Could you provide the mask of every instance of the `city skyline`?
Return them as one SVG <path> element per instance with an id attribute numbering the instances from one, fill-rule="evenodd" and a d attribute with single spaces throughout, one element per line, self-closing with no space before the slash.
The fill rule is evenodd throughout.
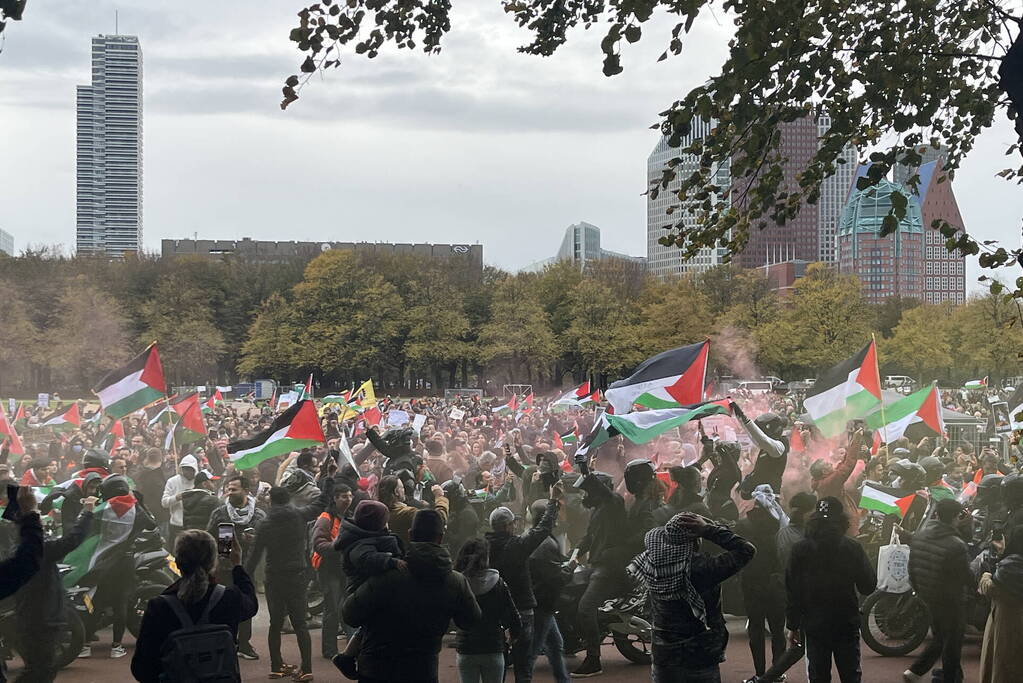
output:
<path id="1" fill-rule="evenodd" d="M 663 46 L 655 39 L 630 47 L 623 57 L 625 73 L 610 80 L 600 75 L 599 35 L 582 33 L 555 57 L 544 61 L 515 53 L 525 36 L 496 5 L 459 9 L 450 39 L 439 56 L 386 52 L 371 62 L 351 59 L 344 69 L 310 83 L 301 100 L 283 114 L 278 107 L 282 77 L 295 69 L 296 54 L 286 35 L 295 22 L 292 9 L 257 1 L 242 17 L 220 6 L 194 8 L 158 1 L 121 13 L 121 32 L 139 35 L 146 48 L 146 251 L 157 253 L 161 239 L 202 235 L 219 239 L 305 240 L 485 243 L 490 263 L 511 270 L 550 254 L 547 244 L 583 217 L 601 227 L 606 248 L 638 256 L 646 252 L 645 166 L 658 134 L 646 129 L 668 102 L 704 79 L 725 51 L 730 28 L 701 16 L 689 38 L 689 56 L 656 63 Z M 114 3 L 100 3 L 39 5 L 7 34 L 0 75 L 10 85 L 0 97 L 0 117 L 8 127 L 11 154 L 26 160 L 18 169 L 0 169 L 0 182 L 7 188 L 5 226 L 20 246 L 74 243 L 74 86 L 88 81 L 90 36 L 113 31 Z M 995 178 L 1013 131 L 1001 120 L 979 143 L 955 179 L 963 217 L 977 237 L 1016 244 L 1018 217 L 1007 209 L 1018 206 L 1018 188 Z M 326 185 L 331 201 L 319 201 L 313 189 Z M 670 30 L 670 23 L 654 21 L 649 31 Z M 295 203 L 302 203 L 302 221 L 293 220 Z M 51 188 L 29 179 L 52 178 Z"/>

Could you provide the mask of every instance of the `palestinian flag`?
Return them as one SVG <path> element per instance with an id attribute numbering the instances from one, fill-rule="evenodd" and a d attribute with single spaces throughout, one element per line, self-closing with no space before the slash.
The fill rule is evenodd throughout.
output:
<path id="1" fill-rule="evenodd" d="M 347 391 L 341 394 L 330 394 L 321 398 L 321 403 L 326 404 L 342 404 L 347 406 L 351 395 L 351 391 Z"/>
<path id="2" fill-rule="evenodd" d="M 518 397 L 514 393 L 506 404 L 491 409 L 493 413 L 502 416 L 513 414 L 518 409 Z"/>
<path id="3" fill-rule="evenodd" d="M 155 341 L 141 354 L 125 366 L 109 373 L 93 390 L 98 396 L 103 410 L 113 418 L 121 418 L 149 405 L 166 396 L 166 383 Z"/>
<path id="4" fill-rule="evenodd" d="M 970 390 L 982 390 L 987 388 L 988 384 L 988 378 L 986 375 L 983 379 L 972 380 L 965 383 L 964 388 Z"/>
<path id="5" fill-rule="evenodd" d="M 524 416 L 533 412 L 533 403 L 534 397 L 533 393 L 529 393 L 518 407 L 515 418 L 517 422 L 519 420 Z"/>
<path id="6" fill-rule="evenodd" d="M 875 343 L 873 339 L 855 355 L 824 372 L 809 391 L 804 401 L 804 407 L 823 435 L 828 438 L 836 436 L 845 431 L 849 420 L 865 417 L 880 404 L 882 398 Z"/>
<path id="7" fill-rule="evenodd" d="M 123 425 L 120 418 L 112 422 L 108 431 L 103 440 L 104 446 L 108 451 L 108 456 L 113 457 L 117 449 L 125 444 L 125 435 Z M 109 442 L 109 446 L 105 445 Z"/>
<path id="8" fill-rule="evenodd" d="M 609 416 L 607 412 L 598 410 L 593 426 L 576 450 L 576 457 L 588 454 L 590 450 L 598 448 L 610 439 L 608 418 Z"/>
<path id="9" fill-rule="evenodd" d="M 24 400 L 18 404 L 17 412 L 14 417 L 13 426 L 17 429 L 24 429 L 27 425 L 28 420 L 25 409 Z"/>
<path id="10" fill-rule="evenodd" d="M 906 496 L 900 496 L 896 490 L 868 481 L 864 483 L 859 503 L 859 508 L 880 512 L 887 515 L 892 514 L 904 517 L 914 499 L 916 494 L 912 493 Z"/>
<path id="11" fill-rule="evenodd" d="M 172 439 L 179 446 L 204 439 L 208 435 L 202 411 L 194 394 L 191 401 L 178 404 L 183 407 L 180 417 L 172 431 Z M 178 411 L 178 405 L 173 408 Z"/>
<path id="12" fill-rule="evenodd" d="M 605 397 L 613 409 L 614 414 L 628 414 L 636 404 L 653 409 L 662 409 L 696 404 L 703 400 L 710 340 L 666 351 L 642 362 L 628 378 L 613 383 L 605 392 Z"/>
<path id="13" fill-rule="evenodd" d="M 175 420 L 177 416 L 167 401 L 155 404 L 146 408 L 146 419 L 148 427 L 153 427 L 157 424 L 169 424 Z"/>
<path id="14" fill-rule="evenodd" d="M 81 422 L 77 402 L 73 402 L 67 410 L 63 411 L 59 411 L 43 418 L 39 425 L 41 427 L 49 427 L 57 431 L 68 430 L 72 430 L 81 426 Z"/>
<path id="15" fill-rule="evenodd" d="M 722 400 L 705 402 L 683 407 L 635 412 L 624 415 L 613 414 L 607 416 L 609 436 L 620 434 L 630 441 L 637 444 L 647 443 L 664 433 L 693 420 L 697 420 L 713 415 L 731 415 L 731 399 Z"/>
<path id="16" fill-rule="evenodd" d="M 373 406 L 367 409 L 363 410 L 361 414 L 363 418 L 364 426 L 378 426 L 382 419 L 382 414 L 379 408 L 375 404 Z"/>
<path id="17" fill-rule="evenodd" d="M 311 372 L 306 383 L 304 386 L 303 391 L 301 396 L 301 400 L 311 400 L 313 397 L 313 375 Z"/>
<path id="18" fill-rule="evenodd" d="M 24 446 L 15 428 L 8 420 L 2 406 L 0 406 L 0 444 L 7 440 L 9 444 L 8 458 L 11 465 L 19 457 L 25 454 Z"/>
<path id="19" fill-rule="evenodd" d="M 571 407 L 577 407 L 581 406 L 584 400 L 588 401 L 594 392 L 591 389 L 590 381 L 588 381 L 567 392 L 552 402 L 551 407 L 555 410 L 564 410 Z"/>
<path id="20" fill-rule="evenodd" d="M 573 429 L 561 434 L 555 432 L 553 439 L 553 443 L 557 448 L 562 449 L 567 445 L 575 444 L 579 442 L 581 434 L 577 424 L 576 424 Z"/>
<path id="21" fill-rule="evenodd" d="M 131 494 L 112 498 L 107 501 L 97 504 L 94 510 L 92 527 L 90 533 L 80 545 L 65 556 L 63 563 L 70 565 L 74 568 L 63 577 L 63 585 L 69 588 L 82 583 L 82 579 L 91 574 L 93 578 L 98 578 L 111 563 L 119 559 L 126 544 L 131 542 L 134 537 L 132 533 L 136 515 L 135 499 Z"/>
<path id="22" fill-rule="evenodd" d="M 230 458 L 237 470 L 252 468 L 269 458 L 325 442 L 313 401 L 301 400 L 277 416 L 269 428 L 249 439 L 230 442 L 227 447 Z"/>
<path id="23" fill-rule="evenodd" d="M 215 389 L 215 392 L 203 403 L 201 411 L 205 414 L 213 412 L 216 407 L 224 405 L 223 397 L 219 389 Z"/>
<path id="24" fill-rule="evenodd" d="M 936 387 L 932 385 L 884 407 L 884 411 L 877 411 L 865 418 L 868 427 L 882 432 L 882 438 L 885 443 L 890 443 L 902 437 L 910 425 L 921 422 L 937 435 L 941 435 L 945 433 L 940 396 Z"/>

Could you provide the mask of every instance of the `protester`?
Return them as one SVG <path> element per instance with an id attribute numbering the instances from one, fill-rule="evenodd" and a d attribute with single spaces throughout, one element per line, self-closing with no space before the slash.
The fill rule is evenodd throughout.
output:
<path id="1" fill-rule="evenodd" d="M 19 512 L 15 520 L 19 535 L 19 541 L 11 556 L 0 561 L 0 599 L 8 598 L 23 586 L 39 571 L 43 557 L 43 532 L 32 487 L 19 487 L 16 500 Z"/>
<path id="2" fill-rule="evenodd" d="M 729 636 L 721 609 L 719 584 L 741 570 L 757 553 L 752 544 L 723 526 L 691 513 L 678 513 L 665 526 L 649 530 L 644 541 L 645 549 L 635 559 L 629 568 L 648 588 L 653 629 L 651 678 L 656 683 L 720 683 L 719 664 L 723 661 Z M 725 552 L 713 555 L 700 551 L 700 539 L 709 540 Z"/>
<path id="3" fill-rule="evenodd" d="M 323 488 L 317 501 L 305 506 L 292 505 L 289 491 L 282 487 L 273 487 L 270 492 L 271 506 L 266 518 L 257 529 L 250 556 L 246 561 L 247 571 L 251 576 L 265 552 L 266 560 L 266 591 L 269 616 L 268 649 L 270 654 L 270 678 L 293 677 L 297 680 L 312 680 L 311 640 L 307 625 L 307 584 L 303 579 L 308 563 L 306 549 L 306 523 L 313 520 L 325 510 L 333 495 L 333 479 L 327 476 L 323 481 Z M 281 654 L 281 636 L 285 618 L 289 618 L 297 640 L 301 659 L 299 669 L 284 663 Z"/>
<path id="4" fill-rule="evenodd" d="M 481 619 L 474 627 L 458 630 L 456 642 L 458 672 L 460 683 L 500 683 L 504 680 L 506 643 L 505 632 L 510 632 L 513 643 L 522 637 L 522 622 L 508 587 L 497 571 L 489 568 L 489 543 L 483 538 L 472 538 L 464 543 L 455 562 L 455 570 L 463 574 L 467 580 L 481 612 Z"/>
<path id="5" fill-rule="evenodd" d="M 143 614 L 140 629 L 131 663 L 131 671 L 134 678 L 142 683 L 157 683 L 165 680 L 164 652 L 171 634 L 184 626 L 179 614 L 182 609 L 193 623 L 219 624 L 225 626 L 233 637 L 237 637 L 239 624 L 249 620 L 258 613 L 258 601 L 252 581 L 241 564 L 241 544 L 233 543 L 229 559 L 232 578 L 231 586 L 226 588 L 214 578 L 214 566 L 217 561 L 217 546 L 213 536 L 201 530 L 188 530 L 177 536 L 174 552 L 182 576 L 159 596 L 150 600 Z M 240 681 L 241 677 L 237 674 L 237 661 L 232 652 L 229 657 L 234 660 L 234 680 Z"/>
<path id="6" fill-rule="evenodd" d="M 210 515 L 207 530 L 211 535 L 217 534 L 221 524 L 232 524 L 234 528 L 234 541 L 241 549 L 241 558 L 243 562 L 248 559 L 255 537 L 255 531 L 266 517 L 266 512 L 257 506 L 255 498 L 251 494 L 251 485 L 248 479 L 241 475 L 236 474 L 229 477 L 226 484 L 226 501 Z M 259 657 L 251 643 L 252 629 L 252 621 L 247 619 L 240 622 L 238 628 L 238 656 L 247 660 L 258 660 Z M 233 585 L 233 571 L 223 563 L 217 563 L 217 580 L 226 585 Z"/>
<path id="7" fill-rule="evenodd" d="M 530 555 L 529 567 L 536 605 L 534 609 L 532 655 L 534 663 L 541 651 L 546 654 L 555 683 L 567 683 L 569 679 L 564 650 L 564 641 L 555 617 L 561 592 L 570 581 L 577 565 L 576 561 L 566 561 L 562 548 L 554 534 L 556 524 L 555 520 L 550 532 Z M 535 528 L 544 521 L 548 501 L 538 500 L 533 503 L 530 510 Z"/>
<path id="8" fill-rule="evenodd" d="M 57 565 L 70 552 L 80 545 L 91 529 L 97 498 L 90 496 L 82 500 L 82 510 L 70 532 L 58 538 L 44 541 L 41 568 L 34 576 L 16 595 L 16 605 L 20 620 L 20 652 L 25 666 L 18 680 L 27 683 L 34 680 L 43 683 L 54 680 L 58 672 L 55 658 L 57 647 L 56 639 L 63 630 L 66 622 L 65 608 L 66 598 Z"/>
<path id="9" fill-rule="evenodd" d="M 389 509 L 389 524 L 392 531 L 404 541 L 408 541 L 412 521 L 419 508 L 406 504 L 406 490 L 401 480 L 392 474 L 382 478 L 379 482 L 377 496 L 379 501 L 384 503 Z M 435 485 L 431 488 L 434 499 L 434 506 L 446 523 L 448 511 L 448 501 L 439 485 Z"/>
<path id="10" fill-rule="evenodd" d="M 214 476 L 209 470 L 202 470 L 195 475 L 193 482 L 195 488 L 184 491 L 182 498 L 182 525 L 184 529 L 207 529 L 212 513 L 222 505 L 215 492 L 219 478 Z"/>
<path id="11" fill-rule="evenodd" d="M 199 470 L 199 466 L 195 456 L 187 455 L 181 459 L 178 469 L 178 473 L 168 479 L 165 485 L 161 499 L 161 506 L 169 511 L 168 530 L 169 538 L 165 539 L 172 544 L 178 533 L 183 527 L 183 506 L 182 501 L 185 491 L 193 489 L 195 477 Z"/>
<path id="12" fill-rule="evenodd" d="M 1023 632 L 1023 530 L 1016 528 L 1007 540 L 1003 555 L 996 565 L 993 573 L 987 572 L 980 577 L 979 593 L 991 600 L 991 610 L 985 627 L 981 654 L 979 683 L 1008 683 L 1023 680 L 1023 650 L 1020 646 Z"/>
<path id="13" fill-rule="evenodd" d="M 442 638 L 452 620 L 458 629 L 472 629 L 481 618 L 480 608 L 465 577 L 453 570 L 450 556 L 443 544 L 444 520 L 438 511 L 426 509 L 417 512 L 410 529 L 410 541 L 407 557 L 408 571 L 392 569 L 365 582 L 345 601 L 342 612 L 346 624 L 363 627 L 364 637 L 358 660 L 359 680 L 365 683 L 400 682 L 439 683 L 438 660 Z"/>
<path id="14" fill-rule="evenodd" d="M 334 541 L 338 537 L 342 522 L 351 517 L 350 508 L 353 498 L 350 487 L 335 480 L 333 499 L 326 510 L 315 521 L 312 533 L 312 542 L 313 548 L 312 565 L 316 572 L 324 602 L 323 619 L 321 630 L 321 654 L 323 658 L 331 659 L 338 654 L 337 641 L 340 625 L 340 609 L 345 590 L 345 578 L 342 571 L 340 554 L 334 547 Z"/>
<path id="15" fill-rule="evenodd" d="M 933 638 L 904 674 L 907 683 L 921 680 L 940 658 L 942 664 L 943 682 L 958 683 L 964 679 L 960 663 L 965 623 L 965 599 L 968 591 L 976 590 L 976 581 L 969 567 L 969 552 L 955 525 L 963 510 L 961 505 L 953 499 L 944 499 L 937 502 L 934 517 L 912 536 L 910 547 L 909 572 L 911 584 L 919 597 L 926 603 L 931 619 Z"/>
<path id="16" fill-rule="evenodd" d="M 866 595 L 873 592 L 876 586 L 876 575 L 862 546 L 846 535 L 849 523 L 838 498 L 828 497 L 819 501 L 816 510 L 807 521 L 806 538 L 796 543 L 792 550 L 786 574 L 786 613 L 789 642 L 795 645 L 803 644 L 806 650 L 809 683 L 823 683 L 831 680 L 832 659 L 843 683 L 858 683 L 861 679 L 859 643 L 859 603 L 856 592 Z"/>

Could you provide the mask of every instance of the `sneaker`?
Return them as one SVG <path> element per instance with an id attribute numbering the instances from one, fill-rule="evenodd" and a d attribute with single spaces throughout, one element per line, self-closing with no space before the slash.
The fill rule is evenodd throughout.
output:
<path id="1" fill-rule="evenodd" d="M 77 658 L 90 658 L 92 654 L 91 650 L 91 646 L 85 645 L 81 650 L 77 656 Z"/>
<path id="2" fill-rule="evenodd" d="M 759 678 L 759 677 L 755 675 L 743 680 L 742 683 L 758 683 L 760 679 Z"/>
<path id="3" fill-rule="evenodd" d="M 259 656 L 250 645 L 246 647 L 238 647 L 238 656 L 243 659 L 251 661 L 259 660 Z"/>
<path id="4" fill-rule="evenodd" d="M 586 656 L 578 668 L 571 672 L 571 677 L 576 678 L 593 677 L 603 673 L 599 657 Z"/>
<path id="5" fill-rule="evenodd" d="M 111 646 L 110 655 L 111 658 L 120 658 L 125 656 L 128 654 L 126 649 L 120 644 L 116 644 Z"/>
<path id="6" fill-rule="evenodd" d="M 902 675 L 903 683 L 918 683 L 923 680 L 923 676 L 915 674 L 911 670 L 907 669 Z"/>
<path id="7" fill-rule="evenodd" d="M 347 678 L 351 680 L 358 680 L 357 663 L 356 657 L 342 653 L 333 657 L 331 661 L 338 670 Z"/>

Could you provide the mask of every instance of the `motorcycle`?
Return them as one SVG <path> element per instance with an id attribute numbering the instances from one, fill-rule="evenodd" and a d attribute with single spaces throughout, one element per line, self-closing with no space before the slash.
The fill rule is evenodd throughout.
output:
<path id="1" fill-rule="evenodd" d="M 651 662 L 652 625 L 649 620 L 645 590 L 634 587 L 633 591 L 621 597 L 608 600 L 598 610 L 598 624 L 603 638 L 610 636 L 615 646 L 622 655 L 631 662 L 649 666 Z M 592 570 L 580 567 L 576 569 L 572 579 L 561 593 L 555 618 L 563 637 L 566 656 L 576 654 L 586 649 L 576 626 L 578 604 L 586 588 Z"/>
<path id="2" fill-rule="evenodd" d="M 155 598 L 177 579 L 179 574 L 173 557 L 164 548 L 163 539 L 157 529 L 142 531 L 134 540 L 128 552 L 132 555 L 135 568 L 135 579 L 128 605 L 126 627 L 131 635 L 138 637 L 142 616 L 150 599 Z M 73 605 L 86 629 L 87 634 L 91 635 L 112 624 L 112 609 L 100 608 L 93 603 L 94 585 L 72 586 L 68 591 Z"/>
<path id="3" fill-rule="evenodd" d="M 864 643 L 873 651 L 883 656 L 905 656 L 917 649 L 927 636 L 930 626 L 930 614 L 925 602 L 912 591 L 898 594 L 881 591 L 876 591 L 865 599 L 861 607 L 861 633 Z M 981 596 L 973 594 L 966 600 L 966 624 L 983 632 L 990 607 L 986 599 Z"/>
<path id="4" fill-rule="evenodd" d="M 54 660 L 59 668 L 64 668 L 74 661 L 85 643 L 85 630 L 77 611 L 69 601 L 64 607 L 63 621 L 56 639 L 56 649 Z M 19 631 L 15 601 L 12 597 L 0 602 L 0 641 L 7 652 L 19 652 L 22 635 Z M 70 567 L 61 567 L 61 574 L 66 573 Z"/>

